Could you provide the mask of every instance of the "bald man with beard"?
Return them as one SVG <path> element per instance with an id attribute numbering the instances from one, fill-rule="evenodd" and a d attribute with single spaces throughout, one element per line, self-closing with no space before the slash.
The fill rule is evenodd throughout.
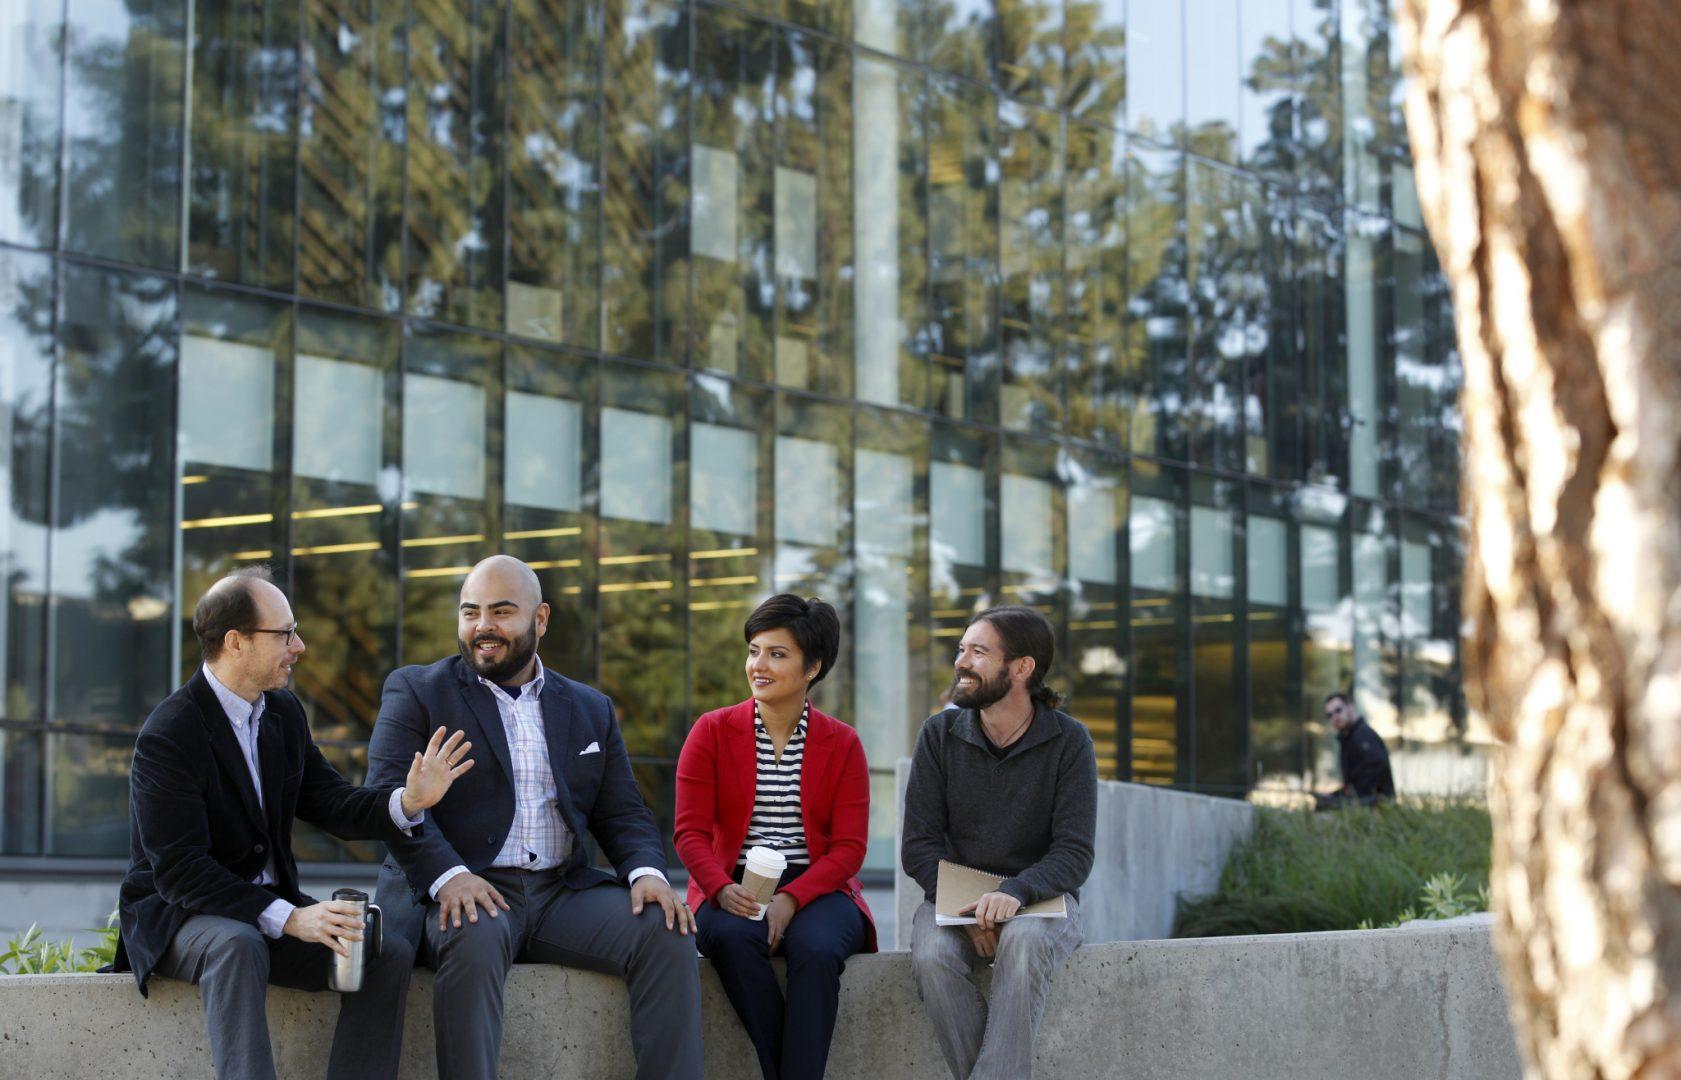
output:
<path id="1" fill-rule="evenodd" d="M 390 675 L 369 749 L 369 785 L 390 784 L 440 723 L 464 730 L 478 752 L 479 766 L 432 809 L 432 829 L 393 840 L 377 886 L 387 931 L 415 944 L 420 961 L 435 969 L 434 1014 L 438 1072 L 442 1080 L 495 1080 L 502 1040 L 504 983 L 512 962 L 555 962 L 619 975 L 628 981 L 638 1078 L 700 1078 L 700 999 L 692 916 L 664 878 L 664 844 L 633 776 L 612 703 L 600 692 L 545 668 L 536 653 L 551 614 L 534 571 L 517 559 L 499 554 L 476 565 L 462 586 L 458 611 L 458 655 Z M 591 865 L 582 837 L 587 830 L 613 866 L 612 872 Z"/>

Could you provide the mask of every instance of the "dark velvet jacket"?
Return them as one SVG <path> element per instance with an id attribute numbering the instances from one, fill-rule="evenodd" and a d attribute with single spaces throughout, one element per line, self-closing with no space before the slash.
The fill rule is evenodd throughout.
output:
<path id="1" fill-rule="evenodd" d="M 402 934 L 419 950 L 424 909 L 433 880 L 457 864 L 476 874 L 492 864 L 512 828 L 515 811 L 513 771 L 507 737 L 494 697 L 459 655 L 430 664 L 401 668 L 388 677 L 369 751 L 369 785 L 389 785 L 404 775 L 412 758 L 439 726 L 466 732 L 475 764 L 428 813 L 429 829 L 411 838 L 399 836 L 387 842 L 391 853 L 380 874 L 378 900 L 386 920 L 385 934 Z M 624 879 L 642 865 L 665 871 L 665 847 L 633 774 L 612 703 L 606 695 L 547 668 L 540 699 L 547 747 L 561 813 L 574 838 L 570 860 L 561 868 L 568 889 Z M 593 865 L 584 838 L 593 837 L 612 866 L 613 873 Z"/>
<path id="2" fill-rule="evenodd" d="M 235 733 L 202 668 L 151 713 L 138 736 L 130 778 L 131 859 L 119 896 L 120 930 L 114 970 L 132 970 L 141 991 L 187 917 L 196 914 L 223 916 L 256 925 L 262 913 L 277 896 L 301 907 L 316 902 L 300 891 L 291 838 L 293 821 L 299 818 L 343 839 L 390 839 L 401 835 L 388 813 L 390 793 L 402 782 L 373 789 L 356 787 L 334 770 L 313 743 L 302 707 L 289 690 L 268 691 L 259 724 L 258 759 L 264 796 L 260 805 Z M 253 884 L 272 856 L 276 881 L 271 886 Z"/>

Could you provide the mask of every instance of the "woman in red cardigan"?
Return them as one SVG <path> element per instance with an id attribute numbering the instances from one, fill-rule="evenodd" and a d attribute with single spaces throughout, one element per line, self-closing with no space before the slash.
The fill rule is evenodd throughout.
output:
<path id="1" fill-rule="evenodd" d="M 783 593 L 760 604 L 746 622 L 748 700 L 701 716 L 684 742 L 677 773 L 675 847 L 690 874 L 688 903 L 695 912 L 698 941 L 750 1036 L 766 1080 L 804 1080 L 823 1076 L 835 1021 L 840 974 L 849 955 L 876 949 L 874 925 L 856 876 L 865 856 L 869 815 L 869 777 L 862 747 L 854 729 L 811 707 L 807 693 L 831 668 L 839 651 L 840 625 L 834 607 L 822 601 Z M 764 914 L 740 881 L 747 850 L 763 846 L 781 853 L 789 864 Z M 787 960 L 787 992 L 784 996 L 769 961 L 778 952 Z"/>

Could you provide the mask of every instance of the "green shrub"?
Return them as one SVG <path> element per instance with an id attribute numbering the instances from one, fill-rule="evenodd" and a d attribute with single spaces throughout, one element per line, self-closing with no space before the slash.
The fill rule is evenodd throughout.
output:
<path id="1" fill-rule="evenodd" d="M 1214 895 L 1180 904 L 1175 933 L 1179 937 L 1345 930 L 1394 924 L 1420 909 L 1454 910 L 1486 899 L 1492 828 L 1485 803 L 1462 799 L 1417 799 L 1328 813 L 1257 808 L 1253 835 L 1232 849 Z"/>
<path id="2" fill-rule="evenodd" d="M 15 975 L 93 972 L 113 962 L 118 934 L 117 914 L 114 910 L 106 919 L 104 928 L 90 930 L 97 936 L 96 944 L 78 949 L 73 942 L 46 942 L 37 926 L 33 925 L 21 935 L 14 935 L 0 952 L 0 975 Z"/>

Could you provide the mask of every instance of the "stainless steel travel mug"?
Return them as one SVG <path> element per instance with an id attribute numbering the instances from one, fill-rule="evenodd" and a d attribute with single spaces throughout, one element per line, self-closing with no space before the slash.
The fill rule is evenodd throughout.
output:
<path id="1" fill-rule="evenodd" d="M 361 941 L 346 942 L 349 948 L 349 956 L 334 953 L 328 988 L 347 993 L 362 989 L 366 962 L 379 957 L 382 939 L 382 913 L 378 906 L 369 902 L 368 894 L 359 890 L 346 888 L 336 890 L 332 895 L 333 901 L 348 901 L 358 906 L 362 915 L 364 937 Z"/>

